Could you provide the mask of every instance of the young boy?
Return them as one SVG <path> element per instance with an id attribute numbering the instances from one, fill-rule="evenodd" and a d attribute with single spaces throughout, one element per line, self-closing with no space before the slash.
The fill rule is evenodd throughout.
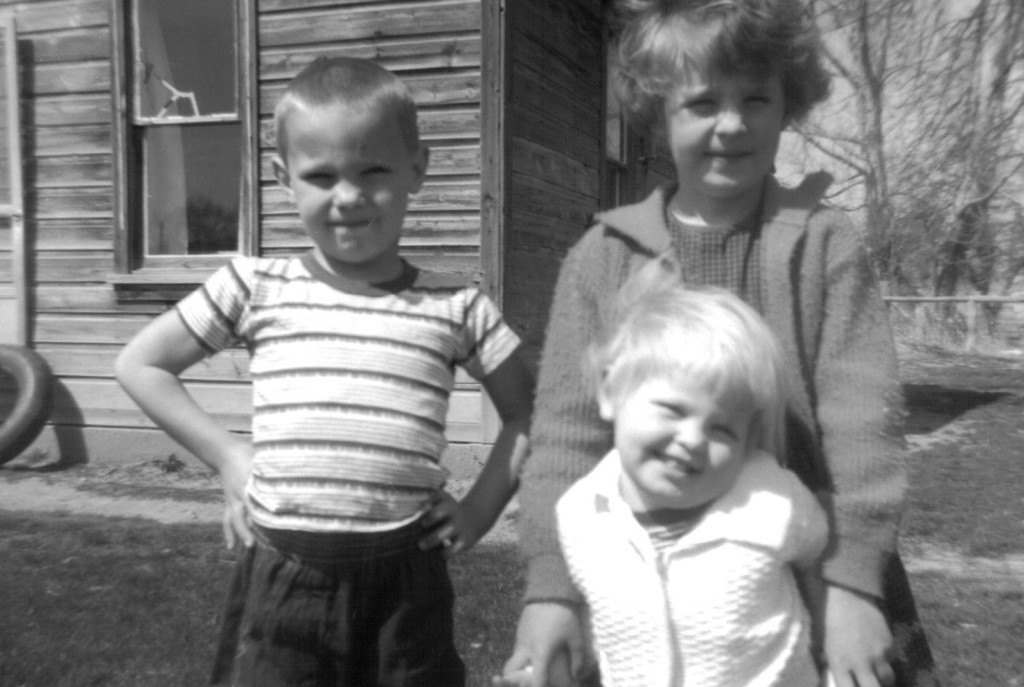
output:
<path id="1" fill-rule="evenodd" d="M 268 687 L 299 685 L 463 685 L 465 670 L 452 641 L 452 592 L 444 556 L 470 548 L 489 529 L 515 491 L 531 406 L 532 382 L 518 352 L 518 340 L 487 296 L 453 277 L 421 271 L 399 257 L 399 242 L 409 195 L 420 190 L 428 157 L 418 138 L 415 106 L 406 85 L 381 67 L 364 60 L 334 58 L 315 61 L 295 77 L 275 111 L 278 153 L 273 162 L 278 180 L 294 201 L 314 249 L 296 258 L 238 258 L 131 340 L 117 361 L 117 377 L 126 390 L 158 425 L 220 474 L 226 498 L 225 533 L 229 546 L 238 538 L 249 548 L 239 561 L 222 638 L 237 686 Z M 447 475 L 437 461 L 445 445 L 444 424 L 456 364 L 481 381 L 504 424 L 478 480 L 459 503 L 442 491 Z M 178 377 L 191 364 L 238 341 L 250 350 L 254 408 L 252 439 L 227 432 L 191 399 Z"/>
<path id="2" fill-rule="evenodd" d="M 780 467 L 774 456 L 783 444 L 785 399 L 779 348 L 763 320 L 737 297 L 720 289 L 692 290 L 656 260 L 625 285 L 608 330 L 594 343 L 592 358 L 600 416 L 613 427 L 613 449 L 560 499 L 557 508 L 559 535 L 570 575 L 585 600 L 604 687 L 663 685 L 817 687 L 822 683 L 811 650 L 810 618 L 797 587 L 793 564 L 809 570 L 827 545 L 827 520 L 815 496 L 790 472 Z"/>

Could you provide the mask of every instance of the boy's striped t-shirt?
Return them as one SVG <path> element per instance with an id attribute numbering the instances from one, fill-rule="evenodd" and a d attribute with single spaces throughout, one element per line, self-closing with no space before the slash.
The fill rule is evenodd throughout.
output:
<path id="1" fill-rule="evenodd" d="M 421 271 L 409 265 L 395 282 L 354 290 L 320 267 L 310 253 L 300 258 L 237 258 L 214 275 L 176 307 L 187 328 L 210 353 L 241 342 L 250 350 L 253 393 L 253 470 L 247 489 L 253 519 L 260 527 L 313 532 L 383 531 L 408 523 L 424 510 L 433 491 L 442 486 L 447 476 L 438 461 L 445 444 L 445 420 L 457 365 L 479 380 L 495 370 L 518 347 L 519 339 L 504 322 L 495 304 L 476 288 L 453 276 Z"/>

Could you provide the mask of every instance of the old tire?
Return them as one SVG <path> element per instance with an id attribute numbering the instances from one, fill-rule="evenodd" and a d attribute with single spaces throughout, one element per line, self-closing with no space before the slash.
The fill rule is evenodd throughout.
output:
<path id="1" fill-rule="evenodd" d="M 39 434 L 49 417 L 51 404 L 51 371 L 45 360 L 36 352 L 23 346 L 11 345 L 0 345 L 0 370 L 11 376 L 17 385 L 17 395 L 9 416 L 0 425 L 0 466 L 19 455 Z"/>

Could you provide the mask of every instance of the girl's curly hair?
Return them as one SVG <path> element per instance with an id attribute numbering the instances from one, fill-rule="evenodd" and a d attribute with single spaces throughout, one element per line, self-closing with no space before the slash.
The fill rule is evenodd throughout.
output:
<path id="1" fill-rule="evenodd" d="M 618 0 L 613 16 L 619 38 L 614 78 L 617 94 L 634 124 L 656 129 L 662 125 L 664 97 L 676 86 L 681 75 L 692 69 L 729 74 L 742 73 L 766 76 L 776 70 L 781 74 L 787 122 L 800 121 L 828 95 L 830 78 L 822 63 L 820 37 L 816 26 L 800 0 Z"/>

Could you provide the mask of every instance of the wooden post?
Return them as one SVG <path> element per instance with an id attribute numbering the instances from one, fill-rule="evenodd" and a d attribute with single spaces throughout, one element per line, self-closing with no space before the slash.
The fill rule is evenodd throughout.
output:
<path id="1" fill-rule="evenodd" d="M 925 303 L 957 303 L 964 302 L 968 306 L 964 315 L 966 322 L 966 331 L 963 349 L 968 352 L 976 352 L 978 347 L 978 329 L 979 309 L 986 303 L 996 303 L 1015 304 L 1024 303 L 1024 296 L 1001 296 L 977 295 L 975 296 L 941 296 L 925 297 L 887 296 L 883 299 L 888 303 L 896 302 L 913 304 L 914 310 L 913 318 L 915 334 L 920 340 L 927 332 L 927 319 L 925 311 Z M 983 313 L 985 327 L 994 326 L 994 322 L 989 322 L 987 313 Z M 957 314 L 961 312 L 958 307 Z"/>
<path id="2" fill-rule="evenodd" d="M 927 329 L 927 321 L 926 304 L 922 301 L 913 304 L 914 323 L 915 329 L 915 336 L 919 341 L 923 340 Z"/>
<path id="3" fill-rule="evenodd" d="M 20 115 L 20 93 L 18 73 L 17 44 L 14 17 L 6 13 L 0 17 L 0 30 L 2 34 L 1 59 L 2 97 L 4 110 L 0 117 L 4 130 L 3 134 L 6 144 L 8 178 L 0 180 L 0 213 L 9 219 L 11 231 L 12 286 L 14 293 L 14 310 L 12 322 L 5 322 L 4 341 L 21 345 L 29 345 L 29 285 L 28 262 L 23 203 Z M 9 314 L 4 307 L 5 321 Z"/>
<path id="4" fill-rule="evenodd" d="M 970 297 L 967 301 L 967 312 L 966 316 L 967 322 L 967 334 L 965 343 L 965 347 L 968 352 L 975 352 L 977 344 L 977 321 L 978 301 Z"/>

